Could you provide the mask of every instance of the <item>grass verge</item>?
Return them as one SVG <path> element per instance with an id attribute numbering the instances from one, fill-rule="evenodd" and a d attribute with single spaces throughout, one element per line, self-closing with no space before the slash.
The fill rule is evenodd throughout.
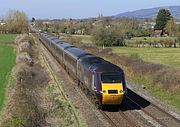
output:
<path id="1" fill-rule="evenodd" d="M 0 44 L 9 44 L 13 42 L 14 42 L 15 38 L 16 38 L 17 34 L 0 34 Z"/>
<path id="2" fill-rule="evenodd" d="M 158 84 L 154 84 L 153 81 L 150 80 L 150 78 L 138 76 L 139 75 L 133 75 L 128 72 L 127 71 L 126 75 L 128 78 L 129 79 L 134 82 L 138 84 L 143 84 L 146 88 L 148 90 L 156 97 L 159 98 L 159 99 L 164 101 L 171 105 L 172 105 L 177 108 L 180 109 L 180 90 L 175 91 L 171 92 L 173 91 L 169 91 L 161 88 Z"/>
<path id="3" fill-rule="evenodd" d="M 15 61 L 16 55 L 15 51 L 13 47 L 5 46 L 0 46 L 0 62 L 1 60 L 0 65 L 0 112 L 2 108 L 4 103 L 5 97 L 5 93 L 7 84 L 9 79 L 12 79 L 8 77 L 10 77 L 10 72 L 12 68 L 15 64 Z"/>

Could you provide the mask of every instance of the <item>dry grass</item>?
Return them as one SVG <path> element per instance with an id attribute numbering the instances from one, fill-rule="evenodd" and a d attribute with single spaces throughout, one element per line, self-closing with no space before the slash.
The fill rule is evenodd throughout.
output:
<path id="1" fill-rule="evenodd" d="M 32 65 L 33 63 L 33 61 L 30 55 L 26 52 L 22 52 L 18 54 L 16 58 L 16 62 L 17 64 L 21 63 L 25 63 L 24 62 L 28 64 L 28 65 Z"/>

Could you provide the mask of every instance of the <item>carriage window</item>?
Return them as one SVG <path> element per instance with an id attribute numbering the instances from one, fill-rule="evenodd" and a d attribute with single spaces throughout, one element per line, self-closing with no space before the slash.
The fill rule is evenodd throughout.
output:
<path id="1" fill-rule="evenodd" d="M 120 73 L 102 73 L 101 78 L 102 82 L 105 83 L 121 83 L 122 81 L 122 77 Z"/>

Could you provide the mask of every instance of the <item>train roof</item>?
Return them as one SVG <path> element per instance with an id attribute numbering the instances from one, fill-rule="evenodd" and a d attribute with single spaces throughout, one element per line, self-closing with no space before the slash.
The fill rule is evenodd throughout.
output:
<path id="1" fill-rule="evenodd" d="M 76 47 L 70 47 L 66 49 L 65 52 L 70 55 L 75 59 L 77 60 L 82 56 L 88 54 L 90 53 L 88 53 L 83 50 Z"/>
<path id="2" fill-rule="evenodd" d="M 44 32 L 43 36 L 47 37 L 45 38 L 52 37 L 52 35 L 46 34 Z"/>
<path id="3" fill-rule="evenodd" d="M 69 47 L 76 47 L 64 41 L 59 39 L 59 38 L 52 35 L 46 34 L 47 33 L 42 33 L 40 34 L 44 36 L 53 43 L 57 45 L 59 48 L 64 49 L 68 48 Z"/>
<path id="4" fill-rule="evenodd" d="M 89 69 L 93 64 L 99 64 L 103 62 L 104 60 L 103 59 L 92 54 L 88 54 L 84 56 L 79 59 L 80 63 L 85 67 Z"/>
<path id="5" fill-rule="evenodd" d="M 72 47 L 76 47 L 68 43 L 63 41 L 60 41 L 56 43 L 58 47 L 62 49 L 66 49 Z"/>
<path id="6" fill-rule="evenodd" d="M 38 33 L 42 36 L 45 36 L 45 33 Z"/>
<path id="7" fill-rule="evenodd" d="M 64 41 L 59 39 L 59 38 L 56 38 L 52 39 L 52 42 L 56 44 L 63 42 Z"/>
<path id="8" fill-rule="evenodd" d="M 104 62 L 103 61 L 103 59 L 92 54 L 89 54 L 85 56 L 80 59 L 81 62 L 87 64 L 96 64 Z"/>
<path id="9" fill-rule="evenodd" d="M 52 41 L 56 39 L 57 39 L 59 38 L 54 36 L 50 36 L 46 38 L 51 41 Z"/>
<path id="10" fill-rule="evenodd" d="M 92 66 L 92 70 L 96 71 L 94 72 L 99 72 L 103 73 L 104 72 L 123 72 L 123 70 L 119 67 L 107 61 L 105 61 L 99 64 L 96 64 Z"/>
<path id="11" fill-rule="evenodd" d="M 82 65 L 88 69 L 89 69 L 96 72 L 103 72 L 101 73 L 106 72 L 123 72 L 121 68 L 107 61 L 100 57 L 96 56 L 92 54 L 91 55 L 87 55 L 81 58 L 80 61 Z"/>

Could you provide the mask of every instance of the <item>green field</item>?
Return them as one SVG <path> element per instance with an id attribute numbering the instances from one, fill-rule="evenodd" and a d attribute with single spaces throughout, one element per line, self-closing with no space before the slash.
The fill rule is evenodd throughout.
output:
<path id="1" fill-rule="evenodd" d="M 0 46 L 0 111 L 1 111 L 5 97 L 6 87 L 7 83 L 10 73 L 10 72 L 12 68 L 15 64 L 16 53 L 15 52 L 14 48 L 9 46 Z"/>
<path id="2" fill-rule="evenodd" d="M 81 39 L 83 43 L 92 43 L 92 38 L 94 38 L 90 35 L 72 35 L 73 37 L 77 37 Z"/>
<path id="3" fill-rule="evenodd" d="M 15 38 L 16 38 L 17 34 L 0 34 L 0 44 L 5 44 L 14 42 Z"/>
<path id="4" fill-rule="evenodd" d="M 176 37 L 134 37 L 130 39 L 125 39 L 126 42 L 130 42 L 129 41 L 131 42 L 142 41 L 148 40 L 146 41 L 158 41 L 162 39 L 176 39 Z"/>
<path id="5" fill-rule="evenodd" d="M 180 68 L 180 49 L 178 48 L 143 48 L 121 47 L 112 47 L 113 51 L 117 52 L 118 54 L 128 56 L 135 55 L 139 57 L 145 61 L 151 62 L 154 63 L 162 64 L 167 66 L 172 67 Z"/>

